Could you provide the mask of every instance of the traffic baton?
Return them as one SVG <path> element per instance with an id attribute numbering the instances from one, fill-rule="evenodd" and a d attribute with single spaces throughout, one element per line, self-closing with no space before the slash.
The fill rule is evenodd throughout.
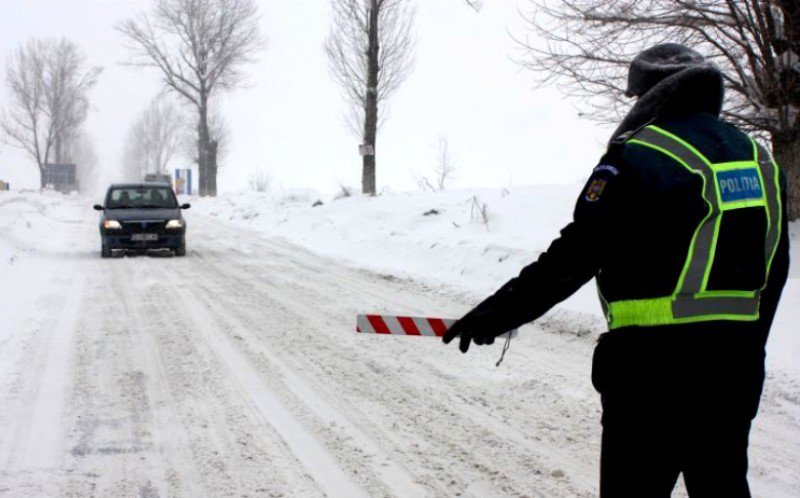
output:
<path id="1" fill-rule="evenodd" d="M 457 320 L 453 319 L 425 317 L 399 316 L 371 314 L 358 314 L 357 319 L 357 333 L 370 333 L 388 335 L 422 336 L 437 337 L 442 337 L 446 332 Z M 518 330 L 514 329 L 498 337 L 504 338 L 517 336 Z"/>

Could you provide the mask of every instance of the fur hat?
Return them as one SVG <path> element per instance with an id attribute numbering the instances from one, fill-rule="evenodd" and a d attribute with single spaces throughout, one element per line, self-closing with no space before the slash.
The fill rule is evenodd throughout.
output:
<path id="1" fill-rule="evenodd" d="M 637 55 L 631 62 L 628 77 L 628 83 L 626 93 L 628 97 L 641 97 L 662 80 L 677 73 L 692 67 L 707 64 L 706 59 L 696 51 L 683 45 L 674 43 L 663 43 L 650 48 Z"/>
<path id="2" fill-rule="evenodd" d="M 669 43 L 655 46 L 638 54 L 631 63 L 626 95 L 639 97 L 633 106 L 612 136 L 611 142 L 618 140 L 623 134 L 634 131 L 660 117 L 688 112 L 703 112 L 719 116 L 722 108 L 725 90 L 723 76 L 718 67 L 695 51 L 682 45 Z"/>

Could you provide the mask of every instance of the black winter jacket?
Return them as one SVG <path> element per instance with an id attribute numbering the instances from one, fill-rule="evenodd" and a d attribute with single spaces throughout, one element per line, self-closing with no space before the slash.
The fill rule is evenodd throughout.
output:
<path id="1" fill-rule="evenodd" d="M 676 285 L 693 233 L 707 211 L 701 196 L 702 180 L 671 163 L 672 159 L 654 150 L 631 144 L 618 143 L 611 146 L 591 176 L 576 205 L 573 222 L 564 227 L 561 234 L 539 258 L 464 317 L 474 327 L 497 335 L 536 319 L 595 277 L 602 283 L 606 300 L 637 299 L 670 295 Z M 618 328 L 601 336 L 595 358 L 593 381 L 601 392 L 608 387 L 632 382 L 661 383 L 666 387 L 696 385 L 700 392 L 726 385 L 759 394 L 763 378 L 764 345 L 789 271 L 789 244 L 785 210 L 786 187 L 782 176 L 784 207 L 782 234 L 760 307 L 760 319 L 755 322 L 714 321 L 687 325 Z M 743 208 L 723 224 L 714 268 L 734 269 L 726 272 L 712 271 L 708 287 L 731 288 L 725 280 L 736 274 L 736 285 L 752 285 L 760 278 L 763 283 L 763 243 L 760 257 L 748 253 L 746 238 L 764 232 L 764 211 Z M 652 123 L 688 141 L 714 163 L 753 159 L 752 145 L 747 136 L 709 113 L 691 112 Z M 698 379 L 710 379 L 712 387 L 698 385 Z"/>

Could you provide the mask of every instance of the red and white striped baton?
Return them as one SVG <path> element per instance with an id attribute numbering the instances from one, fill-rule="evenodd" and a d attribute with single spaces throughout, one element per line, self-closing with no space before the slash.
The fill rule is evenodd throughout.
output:
<path id="1" fill-rule="evenodd" d="M 357 318 L 357 332 L 392 335 L 421 336 L 442 337 L 445 333 L 457 320 L 453 319 L 422 317 L 400 316 L 369 314 L 359 314 Z M 500 336 L 505 339 L 510 333 L 511 337 L 517 336 L 517 328 Z"/>

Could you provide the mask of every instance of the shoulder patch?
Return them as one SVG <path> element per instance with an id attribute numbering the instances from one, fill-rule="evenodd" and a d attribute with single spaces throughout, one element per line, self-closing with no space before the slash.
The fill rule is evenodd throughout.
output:
<path id="1" fill-rule="evenodd" d="M 609 173 L 613 176 L 617 176 L 619 174 L 619 170 L 615 167 L 611 165 L 607 164 L 600 164 L 592 171 L 595 173 L 603 172 L 607 172 Z"/>
<path id="2" fill-rule="evenodd" d="M 594 178 L 590 183 L 588 187 L 585 195 L 585 199 L 589 202 L 594 202 L 598 201 L 601 197 L 607 185 L 607 180 L 603 178 Z"/>

